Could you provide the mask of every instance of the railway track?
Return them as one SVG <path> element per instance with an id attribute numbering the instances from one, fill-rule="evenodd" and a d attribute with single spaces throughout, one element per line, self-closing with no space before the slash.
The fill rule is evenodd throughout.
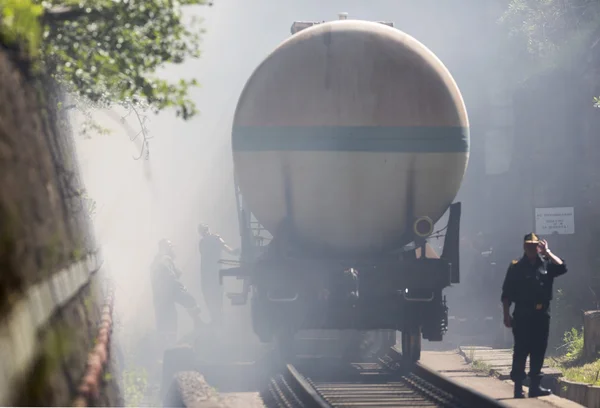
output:
<path id="1" fill-rule="evenodd" d="M 270 379 L 268 388 L 261 394 L 266 407 L 306 408 L 345 407 L 399 407 L 490 408 L 505 407 L 500 402 L 463 387 L 417 363 L 409 373 L 398 368 L 396 356 L 392 354 L 378 363 L 349 365 L 345 368 L 325 368 L 313 363 L 309 364 L 287 365 L 285 370 Z"/>

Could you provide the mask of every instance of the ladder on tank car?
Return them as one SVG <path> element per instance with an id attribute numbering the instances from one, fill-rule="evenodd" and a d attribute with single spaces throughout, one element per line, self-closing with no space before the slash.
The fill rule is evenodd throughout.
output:
<path id="1" fill-rule="evenodd" d="M 270 234 L 256 218 L 247 206 L 245 202 L 237 181 L 237 177 L 234 176 L 235 193 L 238 213 L 238 218 L 241 241 L 241 247 L 240 262 L 241 266 L 254 262 L 262 253 L 272 238 Z M 231 301 L 231 305 L 245 305 L 248 300 L 248 296 L 250 292 L 250 276 L 245 276 L 237 279 L 243 279 L 243 288 L 241 292 L 237 293 L 228 293 L 227 296 Z M 222 276 L 227 276 L 227 273 L 222 273 Z"/>

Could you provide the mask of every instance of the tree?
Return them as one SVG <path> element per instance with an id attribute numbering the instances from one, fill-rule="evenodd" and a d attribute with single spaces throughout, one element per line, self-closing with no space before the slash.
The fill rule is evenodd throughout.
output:
<path id="1" fill-rule="evenodd" d="M 186 6 L 197 6 L 205 4 L 204 0 L 0 0 L 1 21 L 0 36 L 3 43 L 18 40 L 26 45 L 28 52 L 41 63 L 43 69 L 61 83 L 68 91 L 93 104 L 106 107 L 116 103 L 130 105 L 142 104 L 150 106 L 156 111 L 174 107 L 178 116 L 188 120 L 198 111 L 188 95 L 190 87 L 199 85 L 195 79 L 181 80 L 176 83 L 170 83 L 156 75 L 157 70 L 169 63 L 178 64 L 189 58 L 200 57 L 199 42 L 201 31 L 196 29 L 198 21 L 192 20 L 191 28 L 187 28 L 182 19 L 182 8 Z"/>
<path id="2" fill-rule="evenodd" d="M 562 50 L 577 43 L 588 42 L 590 36 L 600 28 L 600 3 L 596 0 L 509 0 L 507 8 L 501 20 L 507 27 L 512 36 L 518 37 L 525 46 L 530 55 L 540 58 L 554 58 Z"/>
<path id="3" fill-rule="evenodd" d="M 521 50 L 519 57 L 528 63 L 533 63 L 537 70 L 557 68 L 567 68 L 578 71 L 591 70 L 600 60 L 600 1 L 596 0 L 508 0 L 506 10 L 500 20 L 505 26 L 516 44 Z M 600 107 L 598 97 L 594 101 L 595 107 Z"/>

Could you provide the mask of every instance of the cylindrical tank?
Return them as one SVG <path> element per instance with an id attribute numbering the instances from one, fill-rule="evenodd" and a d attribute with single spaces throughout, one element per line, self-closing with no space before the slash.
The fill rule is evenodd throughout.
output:
<path id="1" fill-rule="evenodd" d="M 249 207 L 260 222 L 276 237 L 283 234 L 308 251 L 320 250 L 333 255 L 373 255 L 399 248 L 413 240 L 415 220 L 426 216 L 434 222 L 440 219 L 457 194 L 467 166 L 469 151 L 469 127 L 466 109 L 459 90 L 449 71 L 433 53 L 414 38 L 398 30 L 379 23 L 353 20 L 343 20 L 314 25 L 287 39 L 264 60 L 248 80 L 238 102 L 232 132 L 233 157 L 238 184 Z"/>

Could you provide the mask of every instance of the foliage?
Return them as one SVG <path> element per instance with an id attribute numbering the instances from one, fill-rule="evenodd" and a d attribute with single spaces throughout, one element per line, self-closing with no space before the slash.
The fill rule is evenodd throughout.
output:
<path id="1" fill-rule="evenodd" d="M 530 55 L 547 59 L 556 58 L 558 53 L 566 48 L 572 48 L 574 44 L 588 39 L 592 31 L 600 28 L 600 3 L 596 0 L 510 0 L 507 8 L 500 20 L 506 27 L 513 38 L 518 38 Z"/>
<path id="2" fill-rule="evenodd" d="M 96 216 L 97 206 L 96 201 L 91 198 L 90 197 L 87 192 L 88 191 L 83 191 L 81 196 L 82 204 L 84 207 L 85 213 L 88 218 L 92 219 Z"/>
<path id="3" fill-rule="evenodd" d="M 549 346 L 548 353 L 558 355 L 563 354 L 566 346 L 564 340 L 565 332 L 570 330 L 574 326 L 574 322 L 579 322 L 581 318 L 581 312 L 573 300 L 577 295 L 572 289 L 568 290 L 559 287 L 555 289 L 552 310 L 552 323 L 550 327 Z"/>
<path id="4" fill-rule="evenodd" d="M 122 361 L 118 364 L 123 370 L 120 375 L 122 391 L 126 406 L 160 406 L 160 399 L 158 386 L 161 376 L 160 364 L 158 359 L 160 354 L 155 341 L 156 332 L 152 330 L 141 332 L 134 330 L 123 321 L 117 307 L 114 312 L 113 335 L 118 340 L 119 348 L 122 352 Z"/>
<path id="5" fill-rule="evenodd" d="M 567 380 L 576 382 L 585 383 L 598 386 L 600 383 L 600 360 L 596 360 L 596 361 L 579 366 L 575 366 L 564 369 L 563 374 Z"/>
<path id="6" fill-rule="evenodd" d="M 506 29 L 512 42 L 511 48 L 517 50 L 514 63 L 519 66 L 518 70 L 522 75 L 522 79 L 526 79 L 543 71 L 555 69 L 563 69 L 581 75 L 585 75 L 587 71 L 593 71 L 595 64 L 592 53 L 597 52 L 593 50 L 600 38 L 600 1 L 596 0 L 506 0 L 507 4 L 504 14 L 500 17 L 500 22 Z M 595 106 L 599 106 L 596 100 Z"/>
<path id="7" fill-rule="evenodd" d="M 71 92 L 97 105 L 106 106 L 121 102 L 149 104 L 156 111 L 174 107 L 178 116 L 187 119 L 196 114 L 196 108 L 188 94 L 191 87 L 198 85 L 195 79 L 170 83 L 157 75 L 158 70 L 169 64 L 178 64 L 189 58 L 200 57 L 199 44 L 201 31 L 197 27 L 198 20 L 192 19 L 190 28 L 186 27 L 182 14 L 183 7 L 205 4 L 202 0 L 0 0 L 3 16 L 3 26 L 7 27 L 4 38 L 26 40 L 32 48 L 38 50 L 46 71 L 52 74 Z M 6 16 L 17 16 L 14 24 L 6 26 Z M 40 24 L 34 24 L 37 17 Z"/>
<path id="8" fill-rule="evenodd" d="M 550 365 L 561 370 L 566 380 L 600 386 L 600 359 L 590 362 L 582 362 L 583 352 L 583 331 L 573 329 L 565 333 L 564 337 L 566 354 L 562 357 L 549 362 Z"/>
<path id="9" fill-rule="evenodd" d="M 39 19 L 43 12 L 43 6 L 36 4 L 31 0 L 0 0 L 0 35 L 3 42 L 10 43 L 20 40 L 25 44 L 25 47 L 30 54 L 37 55 L 40 46 L 41 34 L 41 27 L 39 23 Z"/>
<path id="10" fill-rule="evenodd" d="M 144 157 L 147 161 L 149 158 L 149 141 L 152 137 L 149 135 L 150 131 L 147 126 L 149 119 L 145 114 L 149 107 L 150 106 L 130 103 L 123 106 L 127 107 L 127 113 L 119 119 L 124 124 L 129 116 L 133 117 L 139 126 L 139 131 L 129 139 L 132 143 L 141 138 L 141 142 L 138 143 L 141 145 L 139 156 L 133 159 L 138 160 Z"/>
<path id="11" fill-rule="evenodd" d="M 123 371 L 123 382 L 125 405 L 128 407 L 138 407 L 142 406 L 143 401 L 148 383 L 148 377 L 146 371 L 143 369 L 129 369 Z"/>
<path id="12" fill-rule="evenodd" d="M 575 328 L 571 328 L 570 331 L 565 332 L 564 337 L 564 342 L 566 350 L 565 359 L 568 361 L 576 361 L 582 358 L 584 345 L 583 330 L 579 331 Z"/>
<path id="13" fill-rule="evenodd" d="M 77 95 L 72 94 L 68 96 L 69 101 L 66 105 L 61 102 L 58 105 L 58 110 L 62 110 L 66 111 L 77 110 L 83 117 L 83 122 L 81 126 L 80 133 L 86 139 L 91 138 L 92 134 L 106 135 L 110 133 L 108 129 L 102 126 L 92 118 L 92 111 L 99 108 L 98 104 L 96 104 Z"/>
<path id="14" fill-rule="evenodd" d="M 473 361 L 472 362 L 472 366 L 475 371 L 478 371 L 484 373 L 488 375 L 490 374 L 492 370 L 492 366 L 489 364 L 485 362 L 479 360 L 475 360 Z"/>

